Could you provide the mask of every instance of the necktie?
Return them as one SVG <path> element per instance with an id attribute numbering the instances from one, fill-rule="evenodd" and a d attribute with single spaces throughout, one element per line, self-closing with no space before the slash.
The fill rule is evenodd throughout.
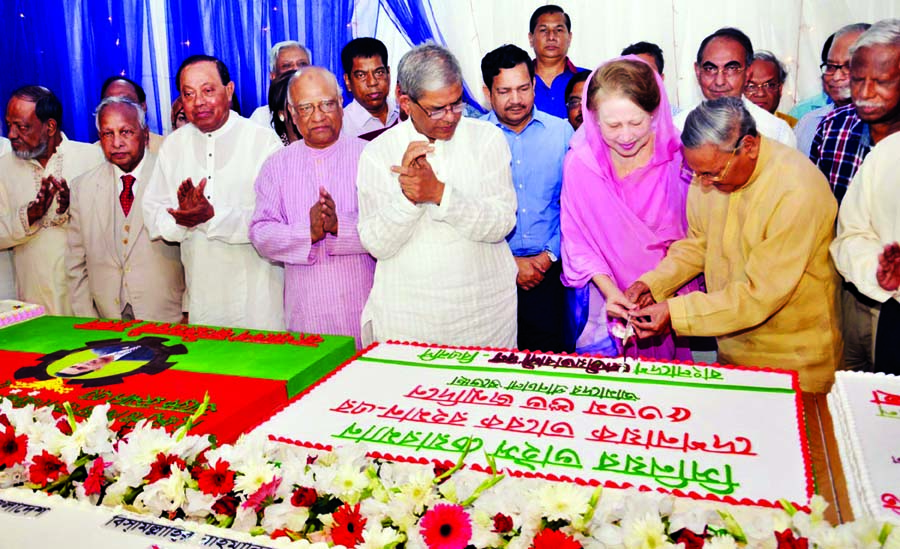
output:
<path id="1" fill-rule="evenodd" d="M 134 200 L 134 196 L 132 187 L 135 181 L 135 176 L 128 174 L 120 176 L 124 187 L 119 197 L 121 206 L 125 216 L 128 216 Z"/>

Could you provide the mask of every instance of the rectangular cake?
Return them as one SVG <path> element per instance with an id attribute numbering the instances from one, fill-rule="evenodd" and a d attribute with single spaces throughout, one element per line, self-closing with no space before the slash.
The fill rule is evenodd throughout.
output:
<path id="1" fill-rule="evenodd" d="M 832 415 L 841 462 L 846 473 L 846 482 L 855 519 L 867 517 L 880 521 L 888 521 L 900 526 L 900 377 L 879 373 L 843 371 L 837 373 L 835 383 L 828 397 L 829 410 Z"/>
<path id="2" fill-rule="evenodd" d="M 294 400 L 257 430 L 276 439 L 313 447 L 365 444 L 370 456 L 405 461 L 451 463 L 467 450 L 466 464 L 476 469 L 487 469 L 486 453 L 508 474 L 601 484 L 611 487 L 635 487 L 666 491 L 676 495 L 734 503 L 773 506 L 782 497 L 804 508 L 814 492 L 797 372 L 677 363 L 668 363 L 496 350 L 445 347 L 403 343 L 386 343 L 374 345 Z"/>
<path id="3" fill-rule="evenodd" d="M 15 300 L 0 300 L 0 328 L 26 321 L 44 315 L 44 308 L 39 305 L 26 303 Z"/>
<path id="4" fill-rule="evenodd" d="M 231 441 L 269 416 L 275 409 L 341 364 L 356 351 L 352 337 L 260 331 L 138 321 L 119 321 L 46 316 L 0 330 L 0 396 L 17 405 L 56 406 L 60 411 L 64 402 L 69 402 L 77 415 L 85 418 L 97 404 L 110 403 L 118 427 L 131 425 L 143 418 L 173 431 L 199 410 L 206 393 L 211 401 L 194 428 L 194 434 L 215 434 L 221 443 Z"/>

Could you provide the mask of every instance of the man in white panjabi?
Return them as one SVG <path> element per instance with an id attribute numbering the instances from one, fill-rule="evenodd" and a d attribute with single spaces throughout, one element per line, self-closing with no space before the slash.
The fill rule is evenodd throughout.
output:
<path id="1" fill-rule="evenodd" d="M 189 123 L 170 134 L 161 147 L 156 167 L 144 196 L 143 206 L 144 220 L 151 237 L 181 243 L 181 254 L 186 276 L 187 307 L 190 323 L 283 331 L 283 268 L 262 258 L 249 242 L 248 231 L 255 204 L 254 181 L 262 165 L 269 155 L 283 147 L 274 131 L 260 126 L 230 111 L 234 85 L 224 64 L 213 56 L 195 55 L 186 59 L 179 70 L 177 80 Z"/>
<path id="2" fill-rule="evenodd" d="M 461 117 L 464 109 L 462 79 L 458 62 L 448 50 L 432 44 L 412 48 L 398 65 L 399 103 L 410 119 L 390 129 L 366 146 L 360 159 L 357 183 L 359 195 L 359 236 L 364 247 L 377 259 L 374 284 L 362 316 L 363 344 L 390 339 L 456 345 L 515 347 L 517 332 L 516 265 L 505 238 L 516 222 L 516 195 L 512 185 L 509 148 L 501 131 L 488 122 Z"/>
<path id="3" fill-rule="evenodd" d="M 58 98 L 48 89 L 38 86 L 25 86 L 13 92 L 7 105 L 6 118 L 13 153 L 0 156 L 0 249 L 13 248 L 17 294 L 19 300 L 42 305 L 50 315 L 72 315 L 64 261 L 66 246 L 66 225 L 68 221 L 69 189 L 67 182 L 104 161 L 102 150 L 92 145 L 68 140 L 61 130 L 62 106 Z"/>

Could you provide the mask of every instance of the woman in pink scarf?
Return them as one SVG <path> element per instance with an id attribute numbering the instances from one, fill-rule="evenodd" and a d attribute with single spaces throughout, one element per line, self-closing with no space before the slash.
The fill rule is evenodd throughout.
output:
<path id="1" fill-rule="evenodd" d="M 583 92 L 584 123 L 571 140 L 571 148 L 565 160 L 561 202 L 561 218 L 563 283 L 582 290 L 589 300 L 587 323 L 576 344 L 579 351 L 609 354 L 611 340 L 607 328 L 607 315 L 623 322 L 634 305 L 624 297 L 623 291 L 642 274 L 654 268 L 665 255 L 671 243 L 684 237 L 687 228 L 685 203 L 690 180 L 689 172 L 684 171 L 679 134 L 672 121 L 670 106 L 662 80 L 648 64 L 633 55 L 609 61 L 594 71 L 589 78 Z M 649 339 L 629 341 L 627 352 L 647 358 L 690 360 L 691 356 L 687 341 L 669 334 Z M 613 352 L 624 352 L 617 344 Z"/>

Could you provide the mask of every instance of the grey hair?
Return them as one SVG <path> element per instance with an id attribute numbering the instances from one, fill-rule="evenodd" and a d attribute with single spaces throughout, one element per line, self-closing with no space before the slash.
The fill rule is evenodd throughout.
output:
<path id="1" fill-rule="evenodd" d="M 433 91 L 451 85 L 463 82 L 462 73 L 458 60 L 448 49 L 433 43 L 427 43 L 413 48 L 403 56 L 398 65 L 398 82 L 401 92 L 409 96 L 414 100 L 418 100 L 426 91 Z"/>
<path id="2" fill-rule="evenodd" d="M 104 109 L 109 106 L 115 104 L 125 105 L 131 107 L 135 110 L 140 127 L 142 130 L 147 128 L 146 118 L 146 114 L 141 105 L 127 98 L 119 96 L 109 96 L 101 101 L 94 112 L 95 124 L 99 133 L 100 128 L 100 117 Z"/>
<path id="3" fill-rule="evenodd" d="M 783 84 L 786 80 L 787 76 L 787 70 L 783 63 L 771 52 L 766 50 L 757 50 L 753 56 L 753 61 L 760 60 L 770 62 L 776 66 L 778 73 L 778 82 Z"/>
<path id="4" fill-rule="evenodd" d="M 290 90 L 291 90 L 295 81 L 302 75 L 309 73 L 319 73 L 330 83 L 334 85 L 335 91 L 335 96 L 340 102 L 342 99 L 342 89 L 335 75 L 329 70 L 322 67 L 312 66 L 308 66 L 297 70 L 292 75 L 288 83 L 287 98 L 287 103 L 293 106 Z"/>
<path id="5" fill-rule="evenodd" d="M 845 35 L 853 33 L 863 33 L 869 29 L 872 25 L 868 23 L 852 23 L 854 24 L 849 24 L 842 27 L 835 32 L 833 37 L 833 41 L 838 39 Z"/>
<path id="6" fill-rule="evenodd" d="M 895 18 L 879 20 L 862 34 L 851 47 L 849 51 L 851 58 L 858 49 L 878 45 L 886 46 L 900 49 L 900 19 Z"/>
<path id="7" fill-rule="evenodd" d="M 695 149 L 707 144 L 715 145 L 721 150 L 730 152 L 745 135 L 758 136 L 755 121 L 739 97 L 725 97 L 703 102 L 688 114 L 681 135 L 681 140 L 686 149 Z"/>
<path id="8" fill-rule="evenodd" d="M 296 41 L 291 40 L 287 40 L 276 43 L 272 46 L 269 52 L 269 72 L 271 73 L 275 72 L 277 58 L 281 51 L 288 48 L 298 48 L 305 53 L 311 64 L 312 61 L 312 56 L 310 50 L 303 45 Z"/>

